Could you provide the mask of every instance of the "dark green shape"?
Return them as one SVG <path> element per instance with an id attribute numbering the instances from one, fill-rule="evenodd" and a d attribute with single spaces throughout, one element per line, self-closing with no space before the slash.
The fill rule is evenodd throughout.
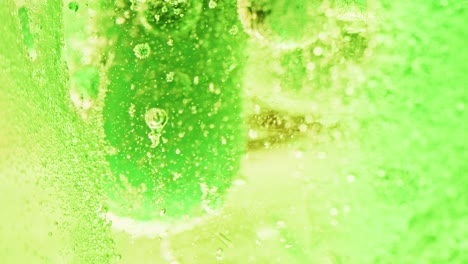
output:
<path id="1" fill-rule="evenodd" d="M 71 80 L 74 89 L 84 98 L 91 98 L 96 99 L 98 95 L 99 89 L 99 71 L 96 67 L 87 66 L 80 69 L 73 74 Z"/>
<path id="2" fill-rule="evenodd" d="M 79 4 L 75 1 L 73 1 L 69 3 L 68 6 L 71 11 L 76 12 L 77 12 L 79 8 Z"/>
<path id="3" fill-rule="evenodd" d="M 32 57 L 35 52 L 34 40 L 34 36 L 31 32 L 29 23 L 30 17 L 29 19 L 28 9 L 24 6 L 18 9 L 18 17 L 20 21 L 22 34 L 23 36 L 23 42 L 30 56 Z"/>

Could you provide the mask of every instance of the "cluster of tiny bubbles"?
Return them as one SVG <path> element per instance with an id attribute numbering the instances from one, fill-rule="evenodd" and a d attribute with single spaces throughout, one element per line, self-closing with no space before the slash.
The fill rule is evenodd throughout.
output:
<path id="1" fill-rule="evenodd" d="M 136 44 L 133 50 L 135 55 L 138 59 L 144 59 L 148 57 L 149 57 L 150 53 L 151 53 L 151 49 L 148 43 L 146 43 Z"/>
<path id="2" fill-rule="evenodd" d="M 251 36 L 253 40 L 257 40 L 261 43 L 276 49 L 285 50 L 290 50 L 300 48 L 304 48 L 314 43 L 323 29 L 328 29 L 327 32 L 337 32 L 342 29 L 352 34 L 364 32 L 367 28 L 370 13 L 366 12 L 352 4 L 346 8 L 342 8 L 328 1 L 276 0 L 271 1 L 261 0 L 238 0 L 238 10 L 239 18 L 243 26 L 244 31 Z M 320 53 L 322 49 L 318 48 L 315 52 Z"/>
<path id="3" fill-rule="evenodd" d="M 184 33 L 195 26 L 199 20 L 202 9 L 202 1 L 182 0 L 140 0 L 142 1 L 137 1 L 133 9 L 137 11 L 138 20 L 145 29 L 155 34 L 167 33 L 171 32 L 171 35 Z"/>
<path id="4" fill-rule="evenodd" d="M 150 108 L 145 114 L 145 121 L 148 126 L 151 130 L 151 131 L 148 135 L 148 136 L 152 143 L 151 147 L 153 148 L 159 145 L 162 130 L 167 123 L 169 118 L 167 113 L 164 109 L 156 108 Z"/>
<path id="5" fill-rule="evenodd" d="M 238 12 L 240 20 L 244 28 L 245 32 L 255 39 L 259 40 L 267 44 L 278 48 L 295 48 L 306 45 L 314 34 L 313 30 L 318 30 L 312 26 L 317 23 L 308 18 L 311 13 L 317 12 L 316 4 L 304 3 L 309 1 L 295 0 L 288 1 L 282 0 L 267 1 L 265 0 L 238 0 Z M 320 16 L 315 16 L 316 20 Z"/>

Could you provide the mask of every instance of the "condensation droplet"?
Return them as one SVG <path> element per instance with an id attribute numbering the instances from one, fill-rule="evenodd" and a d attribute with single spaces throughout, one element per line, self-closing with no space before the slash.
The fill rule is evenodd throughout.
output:
<path id="1" fill-rule="evenodd" d="M 150 53 L 151 53 L 151 49 L 148 43 L 143 43 L 141 44 L 137 44 L 134 48 L 133 50 L 135 55 L 138 59 L 144 59 L 148 57 L 149 57 Z"/>

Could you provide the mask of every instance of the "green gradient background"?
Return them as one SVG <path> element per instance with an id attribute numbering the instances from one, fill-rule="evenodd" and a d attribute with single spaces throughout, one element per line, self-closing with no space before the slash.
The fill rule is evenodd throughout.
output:
<path id="1" fill-rule="evenodd" d="M 299 139 L 285 146 L 251 153 L 243 161 L 242 176 L 247 184 L 229 191 L 223 212 L 192 230 L 169 237 L 174 257 L 183 263 L 468 263 L 468 191 L 466 137 L 466 113 L 468 78 L 466 74 L 468 60 L 467 37 L 468 2 L 459 1 L 380 1 L 375 13 L 377 20 L 373 53 L 362 66 L 365 80 L 352 99 L 354 106 L 341 109 L 344 119 L 341 131 L 347 135 L 341 142 L 322 134 L 316 139 Z M 0 263 L 124 263 L 162 263 L 159 239 L 130 239 L 128 235 L 113 231 L 98 215 L 103 199 L 103 177 L 108 171 L 101 145 L 102 131 L 96 131 L 97 124 L 83 124 L 71 105 L 65 64 L 62 56 L 63 36 L 62 14 L 62 3 L 58 1 L 27 1 L 37 57 L 33 63 L 29 60 L 22 40 L 21 25 L 14 2 L 5 0 L 0 7 L 2 38 L 0 42 Z M 223 248 L 224 258 L 219 262 L 215 256 L 217 248 Z M 351 184 L 345 180 L 351 172 L 357 180 Z M 300 160 L 294 155 L 299 148 L 302 154 Z M 339 210 L 336 216 L 329 214 L 332 208 Z M 335 97 L 346 97 L 339 94 L 329 94 Z"/>

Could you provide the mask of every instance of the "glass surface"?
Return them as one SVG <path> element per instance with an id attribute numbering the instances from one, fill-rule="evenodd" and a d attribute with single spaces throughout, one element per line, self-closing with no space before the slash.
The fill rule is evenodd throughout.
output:
<path id="1" fill-rule="evenodd" d="M 0 199 L 0 263 L 299 263 L 468 263 L 468 170 L 466 106 L 468 96 L 467 1 L 227 0 L 80 0 L 76 1 L 4 0 L 0 5 Z"/>

